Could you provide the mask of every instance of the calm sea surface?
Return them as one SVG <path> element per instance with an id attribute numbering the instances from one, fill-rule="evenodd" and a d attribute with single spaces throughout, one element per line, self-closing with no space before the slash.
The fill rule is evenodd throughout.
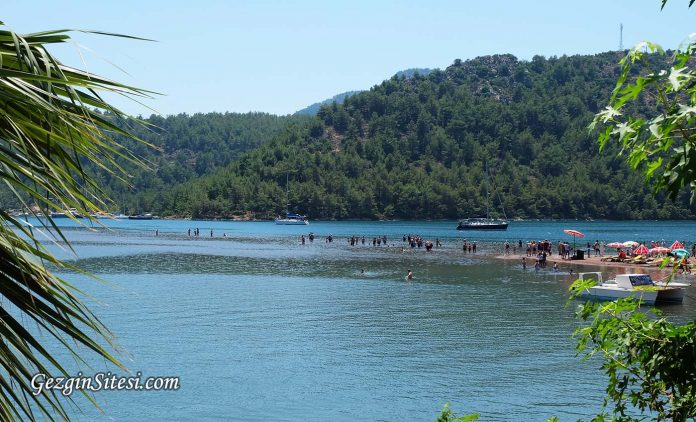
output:
<path id="1" fill-rule="evenodd" d="M 81 404 L 84 413 L 77 413 L 77 420 L 169 420 L 433 421 L 446 401 L 457 413 L 480 412 L 483 420 L 543 420 L 554 414 L 567 421 L 590 416 L 600 408 L 606 383 L 597 360 L 582 363 L 575 355 L 571 334 L 578 325 L 572 307 L 564 307 L 571 278 L 564 263 L 562 273 L 523 271 L 516 261 L 502 261 L 489 256 L 506 240 L 572 240 L 562 229 L 574 228 L 588 235 L 577 242 L 675 240 L 696 242 L 696 225 L 692 222 L 512 222 L 507 232 L 456 232 L 454 222 L 313 222 L 307 226 L 277 226 L 271 222 L 135 221 L 108 221 L 111 230 L 78 228 L 69 221 L 62 222 L 78 257 L 52 246 L 54 251 L 107 281 L 103 285 L 76 274 L 62 274 L 96 298 L 91 306 L 116 335 L 126 367 L 147 376 L 180 376 L 181 390 L 169 392 L 101 392 L 94 395 L 106 414 Z M 696 287 L 691 287 L 684 304 L 663 308 L 668 316 L 681 321 L 696 317 Z M 418 234 L 433 241 L 438 237 L 445 245 L 427 254 L 423 248 L 412 250 L 401 241 L 404 234 Z M 481 253 L 463 255 L 460 247 L 465 237 L 479 244 Z M 114 369 L 101 362 L 91 362 L 91 368 L 78 367 L 85 374 Z M 346 240 L 351 235 L 366 236 L 366 245 L 351 247 Z M 388 246 L 372 247 L 373 236 L 387 235 Z M 299 236 L 313 231 L 318 239 L 300 246 Z M 200 237 L 188 237 L 188 229 L 200 228 Z M 415 273 L 412 283 L 404 279 L 408 268 Z M 335 240 L 329 244 L 323 239 L 331 233 Z"/>

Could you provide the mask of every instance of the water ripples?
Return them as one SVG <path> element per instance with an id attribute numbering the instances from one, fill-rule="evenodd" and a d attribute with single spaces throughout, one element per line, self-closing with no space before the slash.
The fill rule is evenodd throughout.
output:
<path id="1" fill-rule="evenodd" d="M 431 253 L 394 247 L 348 246 L 345 241 L 299 246 L 295 235 L 244 236 L 222 239 L 194 239 L 172 233 L 157 237 L 134 231 L 73 232 L 80 257 L 73 263 L 112 282 L 117 288 L 91 283 L 78 274 L 64 274 L 107 305 L 95 309 L 134 358 L 129 367 L 154 375 L 181 375 L 184 388 L 174 393 L 139 394 L 111 392 L 96 395 L 107 399 L 106 412 L 118 420 L 191 420 L 226 418 L 240 420 L 433 420 L 444 403 L 449 401 L 458 413 L 480 412 L 483 420 L 540 420 L 552 415 L 574 420 L 597 412 L 604 394 L 604 379 L 597 361 L 583 363 L 575 355 L 571 334 L 578 325 L 571 307 L 565 307 L 570 276 L 544 271 L 522 271 L 518 265 L 481 256 L 463 255 L 453 242 Z M 696 314 L 690 301 L 679 307 L 670 307 L 667 313 L 684 316 Z M 404 280 L 408 268 L 415 272 L 414 282 Z"/>

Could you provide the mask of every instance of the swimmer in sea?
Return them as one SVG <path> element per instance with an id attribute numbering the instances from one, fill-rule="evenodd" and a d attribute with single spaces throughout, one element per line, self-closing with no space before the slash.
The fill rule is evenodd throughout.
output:
<path id="1" fill-rule="evenodd" d="M 409 268 L 406 278 L 408 280 L 412 280 L 413 278 L 413 274 L 411 270 Z"/>

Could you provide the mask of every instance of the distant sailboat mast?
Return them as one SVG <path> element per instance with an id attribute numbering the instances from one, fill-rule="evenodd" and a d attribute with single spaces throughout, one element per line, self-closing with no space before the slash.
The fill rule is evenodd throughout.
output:
<path id="1" fill-rule="evenodd" d="M 485 177 L 486 195 L 486 218 L 490 220 L 489 207 L 490 198 L 489 189 L 489 180 L 490 174 L 488 168 L 487 162 L 486 160 L 485 167 L 485 172 L 484 179 Z"/>
<path id="2" fill-rule="evenodd" d="M 286 175 L 286 215 L 290 214 L 289 213 L 289 204 L 290 206 L 289 199 L 289 176 L 287 172 Z"/>
<path id="3" fill-rule="evenodd" d="M 490 189 L 489 182 L 490 174 L 487 161 L 486 160 L 484 167 L 484 180 L 486 192 L 485 202 L 486 212 L 486 218 L 469 218 L 460 220 L 457 229 L 460 230 L 506 230 L 508 226 L 507 217 L 499 194 L 496 190 L 496 193 L 503 208 L 503 214 L 506 220 L 495 219 L 491 219 L 490 214 Z"/>
<path id="4" fill-rule="evenodd" d="M 286 205 L 285 216 L 280 216 L 275 219 L 275 223 L 281 225 L 305 225 L 309 224 L 309 223 L 306 217 L 301 215 L 290 212 L 289 189 L 289 176 L 286 172 Z"/>

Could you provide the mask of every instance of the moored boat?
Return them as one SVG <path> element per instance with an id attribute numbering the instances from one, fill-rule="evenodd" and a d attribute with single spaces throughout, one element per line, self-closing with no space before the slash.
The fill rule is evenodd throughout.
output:
<path id="1" fill-rule="evenodd" d="M 673 284 L 654 283 L 649 274 L 618 274 L 614 280 L 602 281 L 602 275 L 598 272 L 590 272 L 588 273 L 580 273 L 578 277 L 582 280 L 594 279 L 599 283 L 587 289 L 582 293 L 583 297 L 596 300 L 615 300 L 628 297 L 632 297 L 644 304 L 651 305 L 658 303 L 682 303 L 685 293 L 685 286 L 677 283 Z"/>
<path id="2" fill-rule="evenodd" d="M 74 209 L 70 209 L 66 212 L 57 212 L 59 211 L 49 213 L 50 218 L 54 219 L 61 218 L 84 218 L 84 215 L 78 212 L 78 211 Z"/>
<path id="3" fill-rule="evenodd" d="M 280 216 L 275 219 L 275 223 L 279 225 L 305 225 L 309 224 L 307 217 L 301 215 L 287 212 L 285 217 Z"/>
<path id="4" fill-rule="evenodd" d="M 507 230 L 509 224 L 506 217 L 504 208 L 502 209 L 505 219 L 499 219 L 491 218 L 489 207 L 490 202 L 489 181 L 490 176 L 487 164 L 486 167 L 485 175 L 486 195 L 486 218 L 468 218 L 458 221 L 457 230 Z M 500 201 L 502 208 L 502 201 Z M 500 196 L 497 197 L 500 200 Z"/>
<path id="5" fill-rule="evenodd" d="M 508 222 L 504 220 L 485 218 L 467 218 L 459 221 L 457 228 L 457 230 L 507 230 Z"/>
<path id="6" fill-rule="evenodd" d="M 289 179 L 287 174 L 286 177 L 286 211 L 284 217 L 278 216 L 275 220 L 275 224 L 280 225 L 308 225 L 309 223 L 308 218 L 305 216 L 290 212 L 289 189 Z"/>
<path id="7" fill-rule="evenodd" d="M 151 220 L 153 219 L 153 215 L 150 213 L 144 213 L 146 214 L 141 214 L 128 216 L 128 219 L 131 220 Z"/>

